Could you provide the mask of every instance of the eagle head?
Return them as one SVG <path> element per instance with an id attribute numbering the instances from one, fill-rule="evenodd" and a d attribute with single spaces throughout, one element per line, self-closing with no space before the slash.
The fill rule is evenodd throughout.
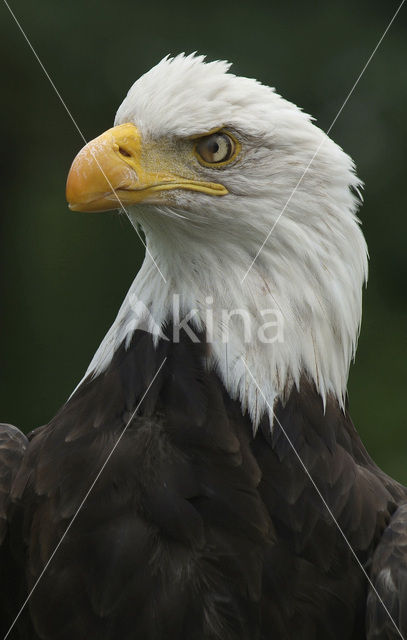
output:
<path id="1" fill-rule="evenodd" d="M 205 62 L 202 55 L 181 55 L 165 58 L 133 84 L 117 112 L 114 127 L 86 145 L 75 158 L 67 180 L 67 197 L 71 210 L 92 211 L 123 209 L 135 227 L 143 227 L 148 253 L 113 326 L 91 363 L 91 372 L 104 370 L 116 349 L 142 322 L 134 309 L 134 299 L 142 301 L 160 328 L 172 317 L 172 298 L 178 294 L 183 311 L 197 310 L 193 320 L 199 328 L 208 328 L 204 310 L 209 299 L 214 309 L 244 309 L 257 328 L 264 319 L 264 308 L 273 308 L 281 315 L 282 338 L 264 344 L 257 335 L 246 342 L 240 323 L 236 323 L 226 346 L 220 336 L 222 319 L 215 314 L 212 360 L 233 397 L 239 397 L 256 424 L 265 406 L 248 383 L 242 356 L 262 384 L 271 405 L 305 375 L 313 380 L 323 399 L 331 392 L 343 404 L 350 361 L 354 355 L 361 317 L 361 289 L 367 273 L 367 250 L 356 216 L 360 183 L 350 157 L 312 122 L 312 118 L 270 88 L 252 79 L 233 75 L 225 61 Z"/>

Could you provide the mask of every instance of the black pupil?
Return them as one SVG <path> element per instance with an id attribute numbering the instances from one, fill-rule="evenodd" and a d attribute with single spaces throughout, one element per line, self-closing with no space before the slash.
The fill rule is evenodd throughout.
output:
<path id="1" fill-rule="evenodd" d="M 211 141 L 209 145 L 209 150 L 212 154 L 216 154 L 219 150 L 219 144 L 214 140 L 215 141 Z"/>

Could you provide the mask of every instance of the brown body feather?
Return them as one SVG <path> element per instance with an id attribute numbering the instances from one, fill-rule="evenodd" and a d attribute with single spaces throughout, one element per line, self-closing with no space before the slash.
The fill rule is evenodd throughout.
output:
<path id="1" fill-rule="evenodd" d="M 369 458 L 348 416 L 333 399 L 328 399 L 325 413 L 316 389 L 304 378 L 285 403 L 277 406 L 273 430 L 264 418 L 254 439 L 250 419 L 242 414 L 239 403 L 231 400 L 215 373 L 206 370 L 206 344 L 194 344 L 184 335 L 179 345 L 162 340 L 155 349 L 150 335 L 136 330 L 130 348 L 119 348 L 105 373 L 85 381 L 49 424 L 32 433 L 26 450 L 24 436 L 9 438 L 9 447 L 1 448 L 2 488 L 8 520 L 2 551 L 2 589 L 7 592 L 9 579 L 15 585 L 7 599 L 0 629 L 5 633 L 66 528 L 164 358 L 166 362 L 32 596 L 9 638 L 56 640 L 83 638 L 134 640 L 273 640 L 279 639 L 332 640 L 398 637 L 373 595 L 369 596 L 369 637 L 365 630 L 368 583 L 278 424 L 286 431 L 360 560 L 369 570 L 372 557 L 374 577 L 389 561 L 394 575 L 396 562 L 403 565 L 396 578 L 403 594 L 406 590 L 406 510 L 396 507 L 406 500 L 407 491 L 383 473 Z M 397 597 L 393 596 L 389 607 L 397 609 Z M 395 511 L 397 520 L 385 531 Z M 400 619 L 407 632 L 405 611 Z"/>

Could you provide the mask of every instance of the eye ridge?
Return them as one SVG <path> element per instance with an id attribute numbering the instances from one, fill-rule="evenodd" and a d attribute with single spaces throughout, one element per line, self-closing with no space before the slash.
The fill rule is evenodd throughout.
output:
<path id="1" fill-rule="evenodd" d="M 230 135 L 224 131 L 222 132 L 215 132 L 200 138 L 195 144 L 195 148 L 194 149 L 199 161 L 206 166 L 221 166 L 233 160 L 240 148 L 236 140 Z"/>

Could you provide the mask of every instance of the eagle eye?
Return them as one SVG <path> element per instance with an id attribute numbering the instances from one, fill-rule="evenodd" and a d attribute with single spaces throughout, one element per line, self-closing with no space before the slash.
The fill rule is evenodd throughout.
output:
<path id="1" fill-rule="evenodd" d="M 201 137 L 195 142 L 195 152 L 201 164 L 212 166 L 221 166 L 233 160 L 237 154 L 238 149 L 238 145 L 231 135 L 224 132 L 216 132 L 209 135 Z"/>

